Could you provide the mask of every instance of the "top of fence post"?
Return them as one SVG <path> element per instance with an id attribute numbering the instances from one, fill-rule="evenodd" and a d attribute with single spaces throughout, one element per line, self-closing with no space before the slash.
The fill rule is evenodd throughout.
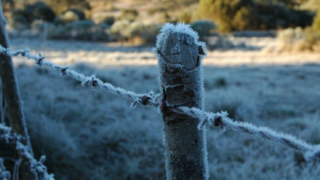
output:
<path id="1" fill-rule="evenodd" d="M 192 179 L 203 180 L 208 179 L 207 158 L 206 140 L 204 130 L 197 128 L 199 122 L 196 118 L 183 114 L 170 111 L 168 107 L 177 107 L 182 106 L 195 107 L 203 109 L 204 105 L 204 96 L 202 72 L 202 56 L 205 55 L 205 48 L 204 43 L 198 42 L 198 34 L 190 28 L 189 25 L 181 24 L 176 25 L 166 24 L 162 29 L 158 37 L 156 46 L 154 50 L 158 54 L 158 59 L 160 79 L 160 84 L 163 95 L 162 111 L 164 124 L 164 147 L 165 145 L 167 179 L 171 180 L 180 179 Z"/>

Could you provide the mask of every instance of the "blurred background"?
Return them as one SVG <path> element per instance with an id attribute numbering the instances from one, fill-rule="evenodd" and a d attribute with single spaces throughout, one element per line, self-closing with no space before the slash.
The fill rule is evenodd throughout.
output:
<path id="1" fill-rule="evenodd" d="M 44 0 L 40 1 L 22 0 L 2 0 L 12 49 L 30 49 L 34 53 L 41 52 L 50 61 L 63 65 L 69 65 L 74 69 L 86 75 L 94 74 L 103 81 L 140 93 L 147 93 L 151 90 L 159 94 L 157 56 L 150 51 L 156 42 L 156 37 L 164 23 L 188 23 L 200 35 L 200 40 L 207 43 L 208 54 L 203 60 L 203 67 L 205 94 L 205 109 L 212 112 L 227 111 L 233 119 L 270 127 L 279 131 L 292 134 L 311 143 L 320 144 L 320 0 Z M 139 106 L 135 109 L 129 109 L 131 102 L 98 89 L 94 91 L 67 77 L 62 77 L 57 73 L 48 69 L 35 66 L 33 62 L 21 57 L 13 57 L 32 145 L 37 158 L 44 154 L 47 158 L 46 163 L 49 172 L 54 173 L 57 180 L 145 180 L 165 179 L 164 149 L 162 145 L 163 129 L 162 119 L 156 108 Z M 210 180 L 316 180 L 320 175 L 320 166 L 318 161 L 305 162 L 302 154 L 261 139 L 228 131 L 222 134 L 216 129 L 208 127 L 207 140 Z"/>
<path id="2" fill-rule="evenodd" d="M 208 43 L 209 48 L 213 49 L 218 48 L 228 48 L 238 45 L 228 41 L 228 36 L 240 36 L 251 37 L 255 36 L 264 37 L 276 37 L 284 44 L 281 50 L 288 51 L 319 51 L 320 5 L 319 0 L 230 0 L 226 1 L 220 0 L 154 0 L 150 1 L 138 0 L 46 0 L 39 1 L 27 0 L 4 0 L 2 2 L 12 35 L 17 36 L 25 35 L 34 36 L 45 33 L 46 38 L 68 40 L 66 39 L 93 41 L 112 42 L 120 42 L 131 45 L 154 44 L 157 35 L 162 24 L 167 22 L 174 23 L 182 22 L 191 24 L 192 28 L 198 32 L 202 40 Z"/>

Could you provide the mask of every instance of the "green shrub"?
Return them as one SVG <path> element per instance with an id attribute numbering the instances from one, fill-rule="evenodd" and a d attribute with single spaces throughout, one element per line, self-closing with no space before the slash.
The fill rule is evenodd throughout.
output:
<path id="1" fill-rule="evenodd" d="M 196 21 L 191 24 L 191 28 L 198 33 L 198 34 L 201 40 L 202 39 L 203 39 L 208 36 L 212 34 L 217 27 L 216 26 L 212 21 L 206 20 L 202 20 L 200 21 Z"/>
<path id="2" fill-rule="evenodd" d="M 134 9 L 125 9 L 127 10 L 122 10 L 120 17 L 120 20 L 125 20 L 132 21 L 136 20 L 136 19 L 139 15 L 138 11 Z"/>
<path id="3" fill-rule="evenodd" d="M 320 31 L 320 9 L 319 9 L 316 16 L 315 17 L 313 21 L 312 27 L 315 31 L 316 30 Z"/>
<path id="4" fill-rule="evenodd" d="M 47 25 L 47 22 L 46 22 L 42 20 L 36 20 L 32 22 L 31 27 L 33 30 L 37 30 L 39 33 L 39 31 L 42 32 L 44 31 Z"/>
<path id="5" fill-rule="evenodd" d="M 91 8 L 91 7 L 88 0 L 46 0 L 46 1 L 50 7 L 52 7 L 57 14 L 60 14 L 64 12 L 68 9 L 73 8 L 84 10 L 90 10 Z"/>
<path id="6" fill-rule="evenodd" d="M 13 19 L 12 26 L 17 29 L 22 30 L 27 29 L 31 26 L 30 25 L 28 21 L 25 17 L 26 16 L 15 16 Z"/>
<path id="7" fill-rule="evenodd" d="M 40 20 L 48 22 L 53 22 L 55 18 L 55 14 L 50 7 L 49 7 L 45 4 L 41 2 L 37 2 L 33 4 L 28 4 L 23 8 L 25 9 L 19 9 L 12 11 L 11 23 L 13 27 L 18 28 L 18 27 L 23 28 L 30 28 L 33 21 Z"/>
<path id="8" fill-rule="evenodd" d="M 110 30 L 110 34 L 112 38 L 113 41 L 127 41 L 136 44 L 154 43 L 156 39 L 157 34 L 160 32 L 160 26 L 155 24 L 145 25 L 139 22 L 132 22 L 125 20 L 121 20 L 123 21 L 116 21 L 113 25 Z"/>
<path id="9" fill-rule="evenodd" d="M 37 2 L 35 3 L 30 5 L 26 5 L 24 10 L 28 20 L 31 24 L 32 21 L 40 19 L 45 21 L 52 22 L 53 22 L 55 18 L 55 14 L 51 8 L 44 3 L 42 2 Z"/>
<path id="10" fill-rule="evenodd" d="M 125 40 L 126 32 L 124 32 L 125 30 L 129 28 L 130 24 L 131 23 L 127 20 L 119 20 L 121 21 L 116 21 L 112 26 L 110 30 L 111 35 L 113 40 Z"/>
<path id="11" fill-rule="evenodd" d="M 94 22 L 87 20 L 80 20 L 62 26 L 60 25 L 50 25 L 48 28 L 48 38 L 51 39 L 72 39 L 79 40 L 98 41 L 108 41 L 109 37 L 105 30 L 106 28 L 102 26 L 98 25 L 95 25 Z"/>
<path id="12" fill-rule="evenodd" d="M 172 20 L 170 16 L 167 12 L 164 12 L 159 14 L 158 22 L 161 23 L 165 23 L 172 22 Z"/>
<path id="13" fill-rule="evenodd" d="M 258 30 L 273 29 L 291 27 L 300 26 L 305 27 L 311 24 L 313 16 L 308 12 L 294 9 L 290 9 L 282 4 L 277 2 L 269 1 L 247 0 L 201 0 L 199 6 L 199 12 L 203 17 L 211 19 L 215 21 L 221 31 L 228 32 L 238 30 L 242 30 L 246 29 L 253 30 Z"/>
<path id="14" fill-rule="evenodd" d="M 256 24 L 253 24 L 254 20 L 255 21 L 253 16 L 251 15 L 256 13 L 254 11 L 254 9 L 250 8 L 242 7 L 236 13 L 233 20 L 231 25 L 238 28 L 236 29 L 239 30 L 243 30 L 250 29 L 254 29 L 254 28 Z"/>
<path id="15" fill-rule="evenodd" d="M 183 12 L 179 15 L 179 18 L 178 18 L 180 22 L 189 23 L 187 24 L 191 23 L 192 19 L 192 16 L 190 12 L 185 11 Z"/>
<path id="16" fill-rule="evenodd" d="M 85 20 L 86 18 L 84 11 L 80 9 L 75 8 L 71 8 L 69 9 L 65 12 L 71 11 L 75 13 L 75 15 L 76 13 L 79 18 L 79 20 Z"/>
<path id="17" fill-rule="evenodd" d="M 283 30 L 282 31 L 278 33 L 277 39 L 283 42 L 292 43 L 294 41 L 296 41 L 303 40 L 305 36 L 305 33 L 303 29 L 299 27 L 297 28 L 290 28 Z"/>
<path id="18" fill-rule="evenodd" d="M 142 32 L 144 28 L 143 24 L 142 24 L 138 22 L 131 22 L 124 20 L 120 21 L 117 21 L 111 28 L 111 33 L 116 36 L 120 37 L 120 39 L 127 39 L 127 40 L 132 38 L 135 36 L 139 36 L 141 32 Z"/>
<path id="19" fill-rule="evenodd" d="M 304 45 L 304 49 L 308 49 L 308 50 L 320 52 L 320 31 L 316 29 L 310 28 L 306 28 L 305 33 Z"/>
<path id="20" fill-rule="evenodd" d="M 85 18 L 85 14 L 82 10 L 76 9 L 69 9 L 67 10 L 63 13 L 62 14 L 60 17 L 55 20 L 55 23 L 63 23 L 61 24 L 69 23 L 81 20 L 84 20 Z"/>
<path id="21" fill-rule="evenodd" d="M 60 17 L 61 20 L 65 23 L 69 23 L 74 22 L 80 20 L 79 16 L 75 13 L 72 11 L 68 11 L 66 12 L 61 16 Z"/>
<path id="22" fill-rule="evenodd" d="M 167 11 L 168 10 L 162 7 L 152 7 L 147 10 L 148 15 L 153 15 L 157 13 L 163 13 Z"/>
<path id="23" fill-rule="evenodd" d="M 161 25 L 155 24 L 148 24 L 147 26 L 146 24 L 144 29 L 140 34 L 140 35 L 142 39 L 144 44 L 155 44 L 157 36 L 160 33 Z"/>
<path id="24" fill-rule="evenodd" d="M 297 27 L 299 28 L 289 28 L 284 30 L 279 33 L 278 34 L 277 38 L 282 44 L 281 50 L 284 51 L 311 51 L 316 52 L 314 51 L 320 52 L 320 31 L 309 27 L 303 30 L 304 29 Z"/>
<path id="25" fill-rule="evenodd" d="M 300 7 L 301 9 L 310 10 L 315 12 L 320 9 L 320 1 L 318 0 L 310 0 L 304 1 L 306 0 L 299 0 L 302 1 Z"/>
<path id="26" fill-rule="evenodd" d="M 105 16 L 107 17 L 100 18 L 99 23 L 104 24 L 111 26 L 115 23 L 115 18 L 112 16 Z"/>
<path id="27" fill-rule="evenodd" d="M 10 21 L 9 21 L 10 23 L 14 28 L 23 27 L 25 28 L 29 26 L 30 24 L 27 18 L 26 18 L 24 10 L 18 9 L 19 10 L 14 10 L 12 13 L 12 15 Z"/>

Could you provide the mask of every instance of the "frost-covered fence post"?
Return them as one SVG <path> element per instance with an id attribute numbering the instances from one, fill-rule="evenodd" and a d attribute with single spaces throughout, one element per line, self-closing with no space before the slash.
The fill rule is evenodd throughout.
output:
<path id="1" fill-rule="evenodd" d="M 171 111 L 169 107 L 177 107 L 182 106 L 204 108 L 204 96 L 201 59 L 204 54 L 205 47 L 203 43 L 198 42 L 198 35 L 188 25 L 180 24 L 177 25 L 167 24 L 161 29 L 161 33 L 158 36 L 156 48 L 153 50 L 157 52 L 159 68 L 160 84 L 163 95 L 163 101 L 161 107 L 162 115 L 164 123 L 164 141 L 166 161 L 167 180 L 183 180 L 188 179 L 195 180 L 204 180 L 208 179 L 207 154 L 205 128 L 201 129 L 197 128 L 199 121 L 198 119 L 187 115 Z"/>
<path id="2" fill-rule="evenodd" d="M 11 57 L 3 52 L 0 56 L 0 73 L 2 84 L 2 90 L 3 96 L 5 103 L 5 110 L 7 115 L 11 126 L 13 131 L 23 136 L 24 140 L 21 142 L 28 147 L 31 154 L 33 154 L 25 121 L 22 109 L 20 98 L 19 91 L 12 61 Z M 2 7 L 0 2 L 0 43 L 4 48 L 9 48 L 9 39 L 5 28 L 6 24 L 6 21 L 2 11 Z M 21 169 L 22 177 L 18 179 L 29 180 L 35 179 L 34 173 L 30 171 L 29 161 L 23 161 L 21 165 Z M 18 154 L 19 159 L 23 157 Z"/>

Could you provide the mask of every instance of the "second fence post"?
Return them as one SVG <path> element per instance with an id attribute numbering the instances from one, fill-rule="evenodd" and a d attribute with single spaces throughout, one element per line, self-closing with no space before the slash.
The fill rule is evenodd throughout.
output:
<path id="1" fill-rule="evenodd" d="M 163 101 L 161 106 L 161 110 L 163 115 L 164 127 L 164 141 L 166 161 L 167 180 L 184 180 L 188 179 L 193 180 L 206 180 L 208 177 L 206 139 L 205 130 L 200 130 L 197 128 L 199 121 L 195 118 L 182 114 L 171 111 L 169 107 L 177 107 L 182 106 L 195 107 L 203 109 L 204 105 L 204 96 L 201 59 L 204 54 L 205 56 L 204 45 L 198 41 L 198 35 L 188 25 L 180 24 L 176 25 L 166 24 L 162 29 L 158 37 L 155 50 L 158 56 L 160 83 L 163 95 Z"/>

